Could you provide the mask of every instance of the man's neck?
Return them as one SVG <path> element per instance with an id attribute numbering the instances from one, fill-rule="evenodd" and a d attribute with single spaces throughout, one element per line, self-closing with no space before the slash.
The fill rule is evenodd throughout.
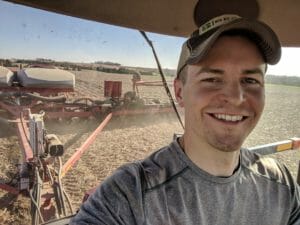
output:
<path id="1" fill-rule="evenodd" d="M 209 145 L 206 146 L 196 141 L 191 140 L 187 137 L 184 136 L 179 139 L 179 142 L 185 153 L 198 167 L 212 175 L 217 176 L 224 177 L 228 177 L 232 175 L 235 171 L 239 164 L 240 150 L 233 151 L 227 152 L 217 149 L 216 149 Z"/>

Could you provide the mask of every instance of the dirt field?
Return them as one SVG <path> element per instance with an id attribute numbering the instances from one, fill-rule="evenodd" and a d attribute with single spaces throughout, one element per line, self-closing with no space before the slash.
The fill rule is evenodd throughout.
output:
<path id="1" fill-rule="evenodd" d="M 167 144 L 172 140 L 173 134 L 183 132 L 174 114 L 156 115 L 135 116 L 114 118 L 97 138 L 74 168 L 64 177 L 63 182 L 74 206 L 78 208 L 86 191 L 96 186 L 117 167 L 124 163 L 143 158 L 155 150 Z M 299 111 L 300 107 L 300 88 L 268 85 L 266 91 L 267 102 L 264 114 L 259 124 L 246 141 L 245 147 L 254 146 L 284 140 L 293 137 L 300 137 Z M 48 132 L 57 134 L 67 150 L 63 158 L 64 162 L 69 158 L 99 124 L 98 120 L 69 120 L 46 124 Z M 131 76 L 85 71 L 76 72 L 76 91 L 74 97 L 85 95 L 103 99 L 103 80 L 119 80 L 123 82 L 123 93 L 131 90 Z M 0 190 L 0 224 L 30 224 L 30 201 L 23 196 L 15 197 Z M 6 127 L 4 131 L 1 127 L 0 150 L 0 180 L 7 182 L 12 178 L 16 171 L 15 165 L 19 159 L 19 149 L 16 136 Z M 273 155 L 288 166 L 296 178 L 297 164 L 300 158 L 300 151 L 290 151 Z M 142 86 L 141 91 L 142 97 L 155 98 L 167 103 L 168 99 L 162 87 L 151 88 Z M 143 76 L 143 80 L 151 80 L 155 78 Z"/>

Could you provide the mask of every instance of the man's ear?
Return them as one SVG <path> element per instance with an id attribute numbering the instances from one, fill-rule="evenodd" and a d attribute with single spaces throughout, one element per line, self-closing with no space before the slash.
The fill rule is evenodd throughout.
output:
<path id="1" fill-rule="evenodd" d="M 179 105 L 179 106 L 184 107 L 183 94 L 183 82 L 179 79 L 175 79 L 174 82 L 174 90 L 176 99 Z"/>

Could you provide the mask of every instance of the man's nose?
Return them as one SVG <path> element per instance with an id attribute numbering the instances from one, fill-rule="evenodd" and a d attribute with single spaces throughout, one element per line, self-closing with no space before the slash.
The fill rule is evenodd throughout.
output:
<path id="1" fill-rule="evenodd" d="M 236 82 L 230 82 L 226 84 L 224 88 L 222 98 L 223 96 L 223 100 L 234 105 L 238 105 L 242 104 L 245 100 L 245 93 L 241 84 L 242 83 Z"/>

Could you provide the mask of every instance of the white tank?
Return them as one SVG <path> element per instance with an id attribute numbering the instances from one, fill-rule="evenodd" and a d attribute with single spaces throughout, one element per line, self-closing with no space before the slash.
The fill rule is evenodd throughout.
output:
<path id="1" fill-rule="evenodd" d="M 18 70 L 17 77 L 19 82 L 21 86 L 25 87 L 46 88 L 74 88 L 75 86 L 75 77 L 73 73 L 63 70 L 55 68 L 27 68 L 19 71 Z"/>
<path id="2" fill-rule="evenodd" d="M 12 85 L 13 76 L 13 72 L 7 68 L 6 67 L 0 66 L 0 87 L 8 87 Z"/>

